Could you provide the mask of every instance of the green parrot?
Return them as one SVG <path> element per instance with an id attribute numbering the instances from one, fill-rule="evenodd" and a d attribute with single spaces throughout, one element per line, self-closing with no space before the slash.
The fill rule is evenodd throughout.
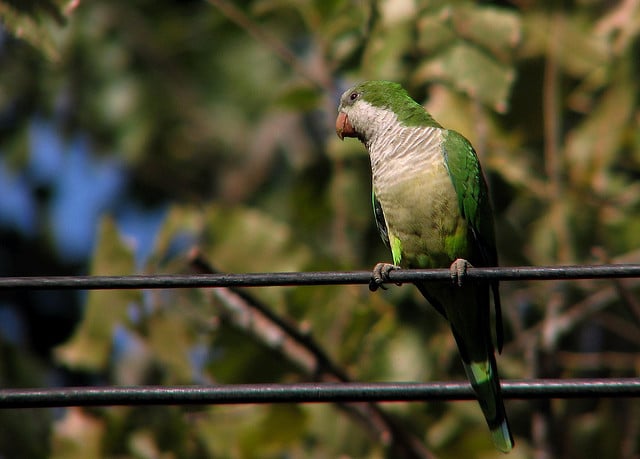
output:
<path id="1" fill-rule="evenodd" d="M 389 280 L 389 271 L 396 268 L 451 268 L 452 283 L 422 282 L 415 284 L 423 296 L 448 320 L 460 353 L 465 371 L 476 394 L 492 435 L 493 442 L 500 451 L 509 452 L 514 446 L 502 399 L 491 331 L 490 310 L 490 288 L 493 294 L 496 316 L 496 337 L 498 352 L 502 347 L 503 336 L 498 283 L 462 282 L 467 266 L 498 266 L 492 211 L 487 187 L 476 153 L 468 140 L 456 131 L 445 129 L 397 83 L 386 81 L 366 81 L 351 88 L 341 96 L 336 123 L 338 137 L 357 137 L 369 152 L 372 171 L 372 201 L 377 226 L 383 240 L 391 250 L 394 265 L 379 262 L 373 270 L 371 290 Z"/>

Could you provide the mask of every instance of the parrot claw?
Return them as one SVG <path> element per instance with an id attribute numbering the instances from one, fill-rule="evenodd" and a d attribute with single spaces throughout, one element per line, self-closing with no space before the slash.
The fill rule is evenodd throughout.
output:
<path id="1" fill-rule="evenodd" d="M 378 263 L 373 267 L 372 277 L 369 284 L 369 290 L 373 292 L 381 288 L 386 291 L 386 287 L 382 284 L 385 282 L 389 282 L 389 272 L 396 269 L 399 269 L 399 267 L 392 264 L 386 263 Z M 400 285 L 399 283 L 396 285 Z"/>
<path id="2" fill-rule="evenodd" d="M 450 269 L 450 274 L 452 282 L 456 284 L 458 287 L 462 287 L 467 273 L 467 269 L 470 267 L 474 267 L 466 260 L 461 258 L 458 258 L 451 264 Z"/>

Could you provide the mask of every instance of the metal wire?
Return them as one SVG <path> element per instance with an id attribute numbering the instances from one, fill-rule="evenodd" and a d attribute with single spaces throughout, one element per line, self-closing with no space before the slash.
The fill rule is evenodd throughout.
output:
<path id="1" fill-rule="evenodd" d="M 368 284 L 371 279 L 371 271 L 352 271 L 350 272 L 296 272 L 220 274 L 103 276 L 59 276 L 37 277 L 12 277 L 0 278 L 0 290 L 33 289 L 150 289 L 177 288 L 242 287 L 313 285 Z M 471 280 L 499 280 L 503 281 L 528 280 L 619 278 L 640 277 L 640 264 L 618 264 L 614 265 L 592 265 L 517 267 L 469 268 L 465 277 Z M 389 278 L 392 283 L 413 282 L 424 280 L 435 281 L 447 281 L 451 279 L 449 269 L 422 269 L 402 270 L 390 271 Z"/>
<path id="2" fill-rule="evenodd" d="M 466 400 L 476 399 L 472 389 L 467 382 L 438 382 L 434 383 L 342 383 L 264 384 L 246 384 L 211 386 L 185 386 L 89 387 L 67 388 L 17 389 L 0 390 L 0 408 L 33 408 L 79 406 L 156 405 L 217 405 L 250 403 L 254 404 L 291 403 L 308 403 L 329 402 L 333 403 Z M 515 380 L 502 382 L 503 397 L 513 399 L 625 397 L 640 397 L 640 378 L 621 378 L 617 379 Z"/>
<path id="3" fill-rule="evenodd" d="M 248 384 L 213 386 L 163 386 L 0 389 L 0 408 L 33 408 L 79 406 L 143 405 L 191 405 L 257 403 L 378 402 L 464 400 L 474 399 L 475 395 L 467 382 L 438 382 L 434 383 L 354 383 Z M 0 279 L 0 290 L 45 289 L 144 289 L 316 285 L 369 284 L 371 277 L 371 271 L 354 271 L 350 272 L 306 272 L 174 275 L 14 277 Z M 640 378 L 622 378 L 618 379 L 593 379 L 502 381 L 503 397 L 520 399 L 602 397 L 640 397 Z M 622 265 L 517 267 L 469 268 L 465 278 L 477 280 L 536 280 L 640 277 L 640 264 Z M 451 281 L 449 269 L 428 270 L 393 270 L 389 276 L 391 283 L 426 281 Z"/>

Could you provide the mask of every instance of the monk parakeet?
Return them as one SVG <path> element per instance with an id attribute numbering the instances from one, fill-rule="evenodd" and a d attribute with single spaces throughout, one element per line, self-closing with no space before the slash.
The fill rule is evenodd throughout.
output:
<path id="1" fill-rule="evenodd" d="M 476 394 L 497 448 L 504 452 L 510 451 L 514 444 L 507 420 L 501 393 L 491 330 L 490 311 L 490 288 L 496 311 L 496 346 L 501 352 L 503 337 L 498 284 L 462 280 L 467 266 L 498 266 L 492 210 L 487 187 L 476 153 L 468 140 L 456 131 L 445 129 L 397 83 L 385 81 L 367 81 L 354 86 L 341 96 L 336 123 L 338 137 L 357 137 L 368 150 L 372 170 L 373 208 L 377 226 L 383 240 L 391 249 L 393 264 L 380 263 L 374 268 L 372 290 L 389 278 L 389 270 L 396 268 L 451 268 L 452 283 L 420 282 L 415 285 L 426 299 L 448 320 L 460 353 L 465 371 Z"/>

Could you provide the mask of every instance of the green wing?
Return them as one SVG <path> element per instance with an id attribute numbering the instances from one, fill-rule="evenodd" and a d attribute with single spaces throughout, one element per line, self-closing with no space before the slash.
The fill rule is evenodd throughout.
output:
<path id="1" fill-rule="evenodd" d="M 372 190 L 372 202 L 376 225 L 382 239 L 386 246 L 390 248 L 390 242 L 385 218 L 382 207 L 380 203 L 376 197 L 374 192 Z"/>
<path id="2" fill-rule="evenodd" d="M 478 158 L 474 149 L 467 139 L 455 131 L 447 131 L 447 136 L 443 144 L 443 151 L 445 158 L 445 163 L 458 198 L 459 207 L 463 217 L 468 220 L 474 243 L 474 249 L 469 260 L 474 266 L 497 266 L 498 262 L 493 219 L 493 210 L 490 202 L 488 190 Z M 496 334 L 498 351 L 501 352 L 503 341 L 503 331 L 501 315 L 501 307 L 497 281 L 491 283 L 496 313 Z"/>
<path id="3" fill-rule="evenodd" d="M 475 259 L 470 261 L 480 266 L 497 266 L 497 254 L 493 221 L 493 211 L 490 203 L 487 186 L 476 154 L 473 148 L 466 138 L 454 131 L 448 131 L 446 140 L 443 145 L 444 149 L 445 163 L 457 195 L 461 213 L 469 223 L 474 237 L 476 253 L 473 254 Z"/>
<path id="4" fill-rule="evenodd" d="M 383 241 L 391 250 L 394 264 L 396 265 L 400 265 L 402 258 L 402 245 L 400 240 L 389 233 L 383 209 L 381 204 L 372 191 L 372 201 L 376 224 L 380 235 Z"/>

